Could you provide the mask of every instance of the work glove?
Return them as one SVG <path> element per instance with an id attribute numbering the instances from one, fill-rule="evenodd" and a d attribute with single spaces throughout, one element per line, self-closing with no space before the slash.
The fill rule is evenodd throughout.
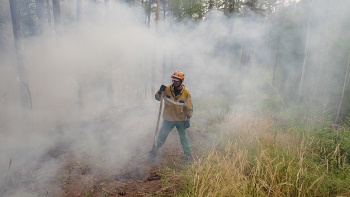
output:
<path id="1" fill-rule="evenodd" d="M 166 87 L 165 85 L 161 85 L 160 89 L 158 89 L 162 92 L 165 91 Z"/>
<path id="2" fill-rule="evenodd" d="M 186 120 L 184 124 L 185 124 L 185 127 L 186 129 L 190 127 L 190 120 Z"/>
<path id="3" fill-rule="evenodd" d="M 165 85 L 161 85 L 159 90 L 158 93 L 158 94 L 162 94 L 162 92 L 164 92 L 166 88 L 166 86 Z"/>

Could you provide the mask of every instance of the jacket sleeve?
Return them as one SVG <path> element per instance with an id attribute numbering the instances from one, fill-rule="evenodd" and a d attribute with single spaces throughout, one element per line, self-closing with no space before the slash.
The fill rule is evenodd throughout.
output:
<path id="1" fill-rule="evenodd" d="M 155 94 L 155 99 L 158 101 L 160 101 L 161 97 L 161 92 L 158 90 Z"/>
<path id="2" fill-rule="evenodd" d="M 191 95 L 189 91 L 188 90 L 188 95 L 185 102 L 186 112 L 185 110 L 185 115 L 190 118 L 191 116 L 192 118 L 193 112 L 193 107 Z"/>

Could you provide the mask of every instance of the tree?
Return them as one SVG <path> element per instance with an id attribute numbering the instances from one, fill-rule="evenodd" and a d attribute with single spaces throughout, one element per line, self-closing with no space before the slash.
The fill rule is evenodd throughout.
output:
<path id="1" fill-rule="evenodd" d="M 0 2 L 0 54 L 3 51 L 5 51 L 6 40 L 5 35 L 5 31 L 6 21 L 8 20 L 7 15 L 8 17 L 9 13 L 7 13 L 7 8 L 5 11 L 5 7 L 4 9 L 2 2 Z"/>
<path id="2" fill-rule="evenodd" d="M 208 7 L 206 1 L 202 0 L 172 0 L 174 1 L 169 1 L 169 10 L 170 8 L 172 14 L 179 20 L 181 20 L 187 18 L 193 19 L 195 21 L 199 20 L 198 21 L 203 19 L 208 10 L 207 7 Z"/>
<path id="3" fill-rule="evenodd" d="M 48 18 L 45 11 L 46 11 L 45 0 L 35 0 L 37 14 L 39 26 L 39 33 L 43 33 L 43 32 L 45 28 L 46 20 L 47 22 Z"/>
<path id="4" fill-rule="evenodd" d="M 344 96 L 346 88 L 347 82 L 349 77 L 349 73 L 350 59 L 350 54 L 349 54 L 347 67 L 346 69 L 344 82 L 342 91 L 341 98 L 340 100 L 338 109 L 335 120 L 335 123 L 337 123 L 339 117 L 340 111 L 341 111 L 344 98 Z"/>
<path id="5" fill-rule="evenodd" d="M 50 27 L 51 25 L 51 11 L 50 7 L 49 0 L 46 0 L 46 7 L 47 11 L 48 23 Z"/>
<path id="6" fill-rule="evenodd" d="M 158 26 L 158 22 L 160 18 L 159 19 L 160 15 L 160 0 L 156 0 L 157 5 L 156 14 L 156 22 Z"/>
<path id="7" fill-rule="evenodd" d="M 77 22 L 78 24 L 81 20 L 81 5 L 82 1 L 81 3 L 82 0 L 77 0 L 77 6 L 76 4 L 77 14 Z"/>
<path id="8" fill-rule="evenodd" d="M 311 12 L 309 15 L 308 24 L 306 32 L 306 36 L 304 52 L 304 58 L 302 68 L 300 80 L 299 84 L 298 97 L 298 102 L 301 99 L 304 86 L 304 81 L 306 65 L 308 56 L 309 39 L 310 33 L 311 16 Z"/>
<path id="9" fill-rule="evenodd" d="M 22 113 L 23 117 L 26 122 L 30 120 L 31 118 L 32 103 L 31 98 L 30 92 L 28 84 L 27 79 L 25 68 L 23 64 L 23 48 L 21 26 L 20 16 L 18 4 L 16 0 L 10 0 L 10 6 L 12 22 L 14 39 L 16 53 L 18 78 L 19 84 L 20 94 L 20 98 Z"/>
<path id="10" fill-rule="evenodd" d="M 53 6 L 53 8 L 54 22 L 56 29 L 57 32 L 57 28 L 60 26 L 61 22 L 61 17 L 60 4 L 60 0 L 52 0 Z"/>

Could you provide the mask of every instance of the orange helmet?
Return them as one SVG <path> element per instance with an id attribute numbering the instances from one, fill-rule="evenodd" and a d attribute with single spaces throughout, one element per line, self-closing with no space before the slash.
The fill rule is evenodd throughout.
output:
<path id="1" fill-rule="evenodd" d="M 176 70 L 178 71 L 175 71 L 171 77 L 171 78 L 175 78 L 180 79 L 183 83 L 184 81 L 185 74 L 180 70 Z"/>

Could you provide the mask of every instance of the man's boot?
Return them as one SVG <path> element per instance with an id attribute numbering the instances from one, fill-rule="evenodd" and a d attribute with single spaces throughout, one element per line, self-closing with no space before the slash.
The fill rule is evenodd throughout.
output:
<path id="1" fill-rule="evenodd" d="M 150 152 L 149 150 L 149 162 L 154 163 L 156 159 L 158 149 L 155 147 L 154 146 Z"/>
<path id="2" fill-rule="evenodd" d="M 185 163 L 189 164 L 189 163 L 193 162 L 194 159 L 191 153 L 189 153 L 185 154 L 186 158 L 185 159 Z"/>

